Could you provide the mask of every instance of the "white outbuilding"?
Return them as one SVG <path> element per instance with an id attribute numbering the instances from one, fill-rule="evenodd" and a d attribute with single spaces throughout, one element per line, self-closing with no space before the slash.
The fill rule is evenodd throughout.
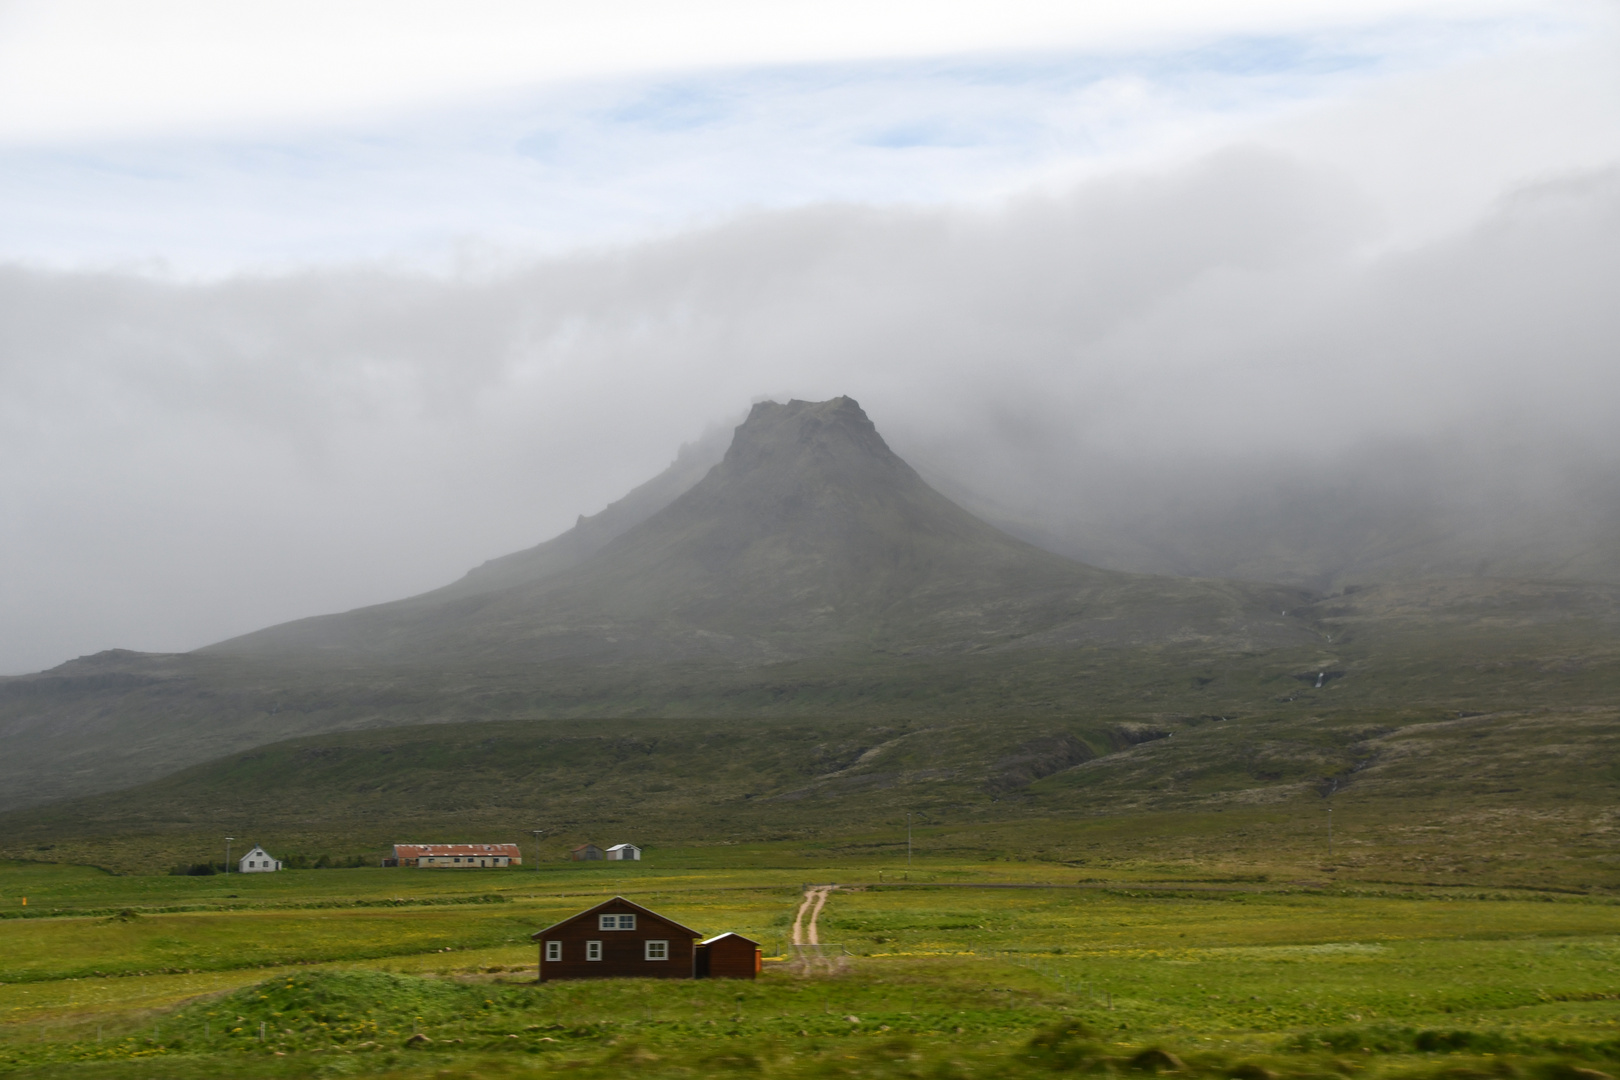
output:
<path id="1" fill-rule="evenodd" d="M 605 856 L 607 860 L 616 861 L 639 861 L 641 857 L 641 849 L 633 844 L 621 843 L 606 849 Z"/>
<path id="2" fill-rule="evenodd" d="M 254 873 L 279 871 L 282 867 L 281 862 L 271 857 L 261 846 L 255 845 L 249 852 L 243 855 L 239 863 L 239 873 Z"/>

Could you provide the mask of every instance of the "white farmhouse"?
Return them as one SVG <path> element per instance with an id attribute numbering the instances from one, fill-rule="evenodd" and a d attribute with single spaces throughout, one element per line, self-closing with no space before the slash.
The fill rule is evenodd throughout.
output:
<path id="1" fill-rule="evenodd" d="M 606 860 L 617 861 L 639 861 L 641 857 L 641 849 L 633 844 L 621 843 L 607 849 L 605 854 Z"/>
<path id="2" fill-rule="evenodd" d="M 255 845 L 249 852 L 242 856 L 239 862 L 239 873 L 254 873 L 279 871 L 282 867 L 281 862 L 272 858 L 261 846 Z"/>

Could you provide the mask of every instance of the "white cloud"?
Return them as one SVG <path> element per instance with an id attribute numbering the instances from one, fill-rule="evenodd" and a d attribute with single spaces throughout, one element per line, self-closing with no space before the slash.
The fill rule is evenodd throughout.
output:
<path id="1" fill-rule="evenodd" d="M 837 201 L 912 205 L 994 199 L 1041 182 L 1063 188 L 1089 174 L 1186 158 L 1239 138 L 1258 138 L 1347 170 L 1404 213 L 1403 226 L 1461 209 L 1464 217 L 1528 170 L 1600 165 L 1615 148 L 1615 40 L 1581 24 L 1521 19 L 1365 24 L 1350 31 L 1160 42 L 1146 51 L 997 53 L 669 73 L 546 86 L 323 126 L 0 146 L 0 258 L 58 266 L 158 266 L 186 276 L 368 259 L 453 268 L 470 257 L 521 256 L 638 239 L 722 220 L 740 211 Z M 1432 167 L 1443 151 L 1469 167 Z M 1467 114 L 1467 102 L 1479 102 L 1488 117 Z"/>

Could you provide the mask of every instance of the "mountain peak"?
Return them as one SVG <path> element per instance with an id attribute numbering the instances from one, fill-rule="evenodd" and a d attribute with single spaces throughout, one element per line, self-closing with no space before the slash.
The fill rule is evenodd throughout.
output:
<path id="1" fill-rule="evenodd" d="M 867 415 L 853 398 L 841 396 L 826 401 L 812 402 L 794 399 L 784 404 L 771 401 L 756 402 L 744 423 L 737 428 L 725 461 L 734 469 L 750 469 L 786 457 L 843 457 L 891 458 L 893 454 Z"/>

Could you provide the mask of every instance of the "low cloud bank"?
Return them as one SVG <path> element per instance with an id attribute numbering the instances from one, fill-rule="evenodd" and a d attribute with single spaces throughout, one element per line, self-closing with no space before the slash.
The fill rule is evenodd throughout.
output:
<path id="1" fill-rule="evenodd" d="M 483 560 L 551 536 L 664 467 L 679 446 L 763 395 L 856 396 L 902 455 L 963 501 L 1058 549 L 1123 568 L 1278 577 L 1321 584 L 1376 573 L 1540 571 L 1603 576 L 1620 506 L 1616 281 L 1620 279 L 1620 173 L 1592 171 L 1511 192 L 1473 227 L 1414 249 L 1379 250 L 1379 212 L 1342 178 L 1257 149 L 1233 148 L 1170 171 L 1113 178 L 984 210 L 828 206 L 760 215 L 654 244 L 550 260 L 496 276 L 448 279 L 355 268 L 185 286 L 132 275 L 0 270 L 0 607 L 0 670 L 30 670 L 99 648 L 185 649 L 280 620 L 393 598 L 441 584 Z"/>

